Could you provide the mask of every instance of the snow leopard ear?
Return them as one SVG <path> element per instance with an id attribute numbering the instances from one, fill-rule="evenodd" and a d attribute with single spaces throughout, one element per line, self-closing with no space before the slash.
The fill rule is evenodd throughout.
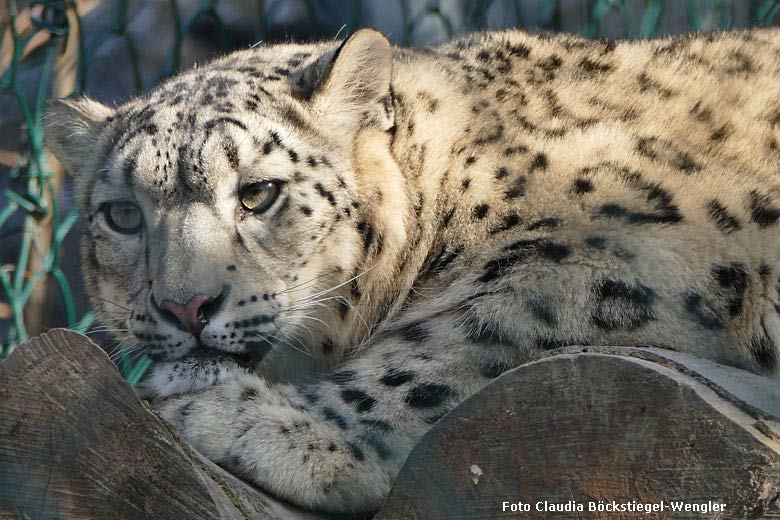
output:
<path id="1" fill-rule="evenodd" d="M 86 98 L 70 100 L 60 99 L 51 100 L 44 115 L 47 147 L 57 158 L 71 175 L 76 176 L 80 175 L 86 164 L 92 157 L 90 150 L 97 142 L 99 126 L 113 113 L 112 109 L 96 101 Z"/>
<path id="2" fill-rule="evenodd" d="M 333 54 L 329 71 L 313 94 L 312 101 L 314 109 L 326 122 L 329 128 L 338 129 L 352 135 L 361 127 L 372 126 L 387 131 L 393 127 L 394 123 L 391 94 L 392 58 L 392 51 L 390 43 L 380 32 L 370 29 L 361 29 L 348 38 Z"/>

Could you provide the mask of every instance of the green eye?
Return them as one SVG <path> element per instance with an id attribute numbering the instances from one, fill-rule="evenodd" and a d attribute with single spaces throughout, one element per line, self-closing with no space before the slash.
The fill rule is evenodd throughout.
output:
<path id="1" fill-rule="evenodd" d="M 262 182 L 254 183 L 244 186 L 239 193 L 239 198 L 244 209 L 257 213 L 261 213 L 270 208 L 278 197 L 281 191 L 279 183 L 274 181 L 264 181 Z"/>
<path id="2" fill-rule="evenodd" d="M 120 201 L 108 203 L 104 206 L 104 213 L 109 226 L 116 231 L 125 234 L 133 234 L 140 231 L 143 223 L 142 215 L 140 209 L 135 205 L 128 202 Z"/>

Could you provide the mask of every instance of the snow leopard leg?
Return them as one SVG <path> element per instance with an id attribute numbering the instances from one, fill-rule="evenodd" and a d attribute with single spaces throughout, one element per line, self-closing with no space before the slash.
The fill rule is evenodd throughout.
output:
<path id="1" fill-rule="evenodd" d="M 527 354 L 499 342 L 490 345 L 473 339 L 464 339 L 462 317 L 450 314 L 373 339 L 369 345 L 326 379 L 305 387 L 269 383 L 253 375 L 246 375 L 203 391 L 166 400 L 159 407 L 162 415 L 179 429 L 185 438 L 207 457 L 234 473 L 283 498 L 308 508 L 336 512 L 372 512 L 380 507 L 409 452 L 427 430 L 453 407 L 505 370 L 520 363 Z"/>

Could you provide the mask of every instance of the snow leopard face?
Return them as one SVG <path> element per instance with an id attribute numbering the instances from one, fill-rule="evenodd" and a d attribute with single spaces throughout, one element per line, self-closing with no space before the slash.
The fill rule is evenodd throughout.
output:
<path id="1" fill-rule="evenodd" d="M 353 317 L 349 283 L 361 274 L 361 258 L 373 242 L 374 230 L 361 200 L 349 135 L 371 123 L 387 131 L 392 125 L 388 99 L 389 73 L 373 84 L 363 81 L 357 94 L 338 77 L 351 63 L 333 65 L 339 50 L 325 47 L 277 46 L 272 56 L 260 50 L 242 52 L 176 77 L 142 98 L 113 110 L 87 99 L 60 105 L 49 116 L 50 142 L 70 171 L 78 175 L 79 202 L 86 221 L 82 243 L 84 270 L 95 309 L 124 341 L 162 360 L 200 359 L 193 366 L 219 374 L 221 362 L 257 363 L 273 350 L 327 356 L 340 344 L 332 329 L 346 329 Z M 190 361 L 176 370 L 192 369 Z"/>

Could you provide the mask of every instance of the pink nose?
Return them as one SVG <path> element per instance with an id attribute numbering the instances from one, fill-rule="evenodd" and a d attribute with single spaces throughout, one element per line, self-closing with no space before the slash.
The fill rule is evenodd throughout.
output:
<path id="1" fill-rule="evenodd" d="M 174 315 L 185 328 L 198 338 L 206 323 L 206 319 L 201 312 L 201 307 L 213 299 L 203 295 L 197 295 L 184 305 L 181 305 L 170 300 L 165 300 L 160 304 L 160 308 L 169 312 Z"/>

